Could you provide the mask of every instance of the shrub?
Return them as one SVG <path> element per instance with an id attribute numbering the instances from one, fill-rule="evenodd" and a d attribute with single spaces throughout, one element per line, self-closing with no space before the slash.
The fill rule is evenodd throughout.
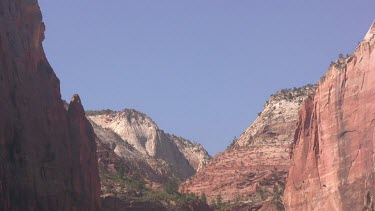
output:
<path id="1" fill-rule="evenodd" d="M 257 184 L 256 187 L 256 193 L 260 196 L 263 201 L 264 201 L 268 198 L 267 193 L 267 191 L 263 189 Z"/>
<path id="2" fill-rule="evenodd" d="M 169 180 L 165 185 L 165 191 L 169 194 L 173 194 L 178 193 L 178 187 L 179 185 L 177 181 L 173 179 L 171 180 Z"/>
<path id="3" fill-rule="evenodd" d="M 283 211 L 285 210 L 283 200 L 283 196 L 284 190 L 283 186 L 280 187 L 276 184 L 275 183 L 273 189 L 272 202 L 276 207 L 278 211 Z"/>
<path id="4" fill-rule="evenodd" d="M 232 141 L 231 144 L 226 148 L 228 149 L 232 148 L 235 144 L 237 141 L 237 137 L 235 136 Z"/>

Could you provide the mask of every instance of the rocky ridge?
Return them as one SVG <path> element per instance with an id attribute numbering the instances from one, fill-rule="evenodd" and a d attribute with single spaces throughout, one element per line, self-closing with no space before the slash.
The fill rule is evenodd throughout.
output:
<path id="1" fill-rule="evenodd" d="M 87 112 L 88 120 L 89 118 L 99 139 L 104 143 L 109 144 L 114 153 L 122 159 L 127 161 L 131 165 L 148 180 L 155 183 L 164 183 L 170 179 L 174 179 L 181 181 L 191 176 L 209 161 L 210 157 L 200 144 L 196 144 L 177 136 L 171 135 L 159 129 L 157 125 L 146 115 L 137 111 L 130 109 L 126 109 L 120 112 L 108 111 L 104 113 L 96 112 Z"/>
<path id="2" fill-rule="evenodd" d="M 375 21 L 363 40 L 357 47 L 352 55 L 340 58 L 330 66 L 329 70 L 320 80 L 315 96 L 308 98 L 304 103 L 299 114 L 298 126 L 295 135 L 293 147 L 293 155 L 284 197 L 286 210 L 374 210 L 375 178 L 374 168 L 375 162 L 374 157 L 375 153 L 374 142 L 375 96 L 375 55 L 374 51 L 375 43 Z"/>
<path id="3" fill-rule="evenodd" d="M 215 201 L 219 194 L 224 202 L 229 201 L 235 206 L 239 206 L 244 204 L 248 204 L 247 208 L 252 207 L 261 207 L 264 201 L 269 201 L 276 195 L 281 201 L 281 192 L 283 188 L 289 167 L 290 161 L 290 151 L 297 120 L 298 116 L 298 111 L 303 100 L 315 92 L 316 85 L 309 85 L 301 88 L 287 89 L 278 92 L 270 97 L 266 103 L 263 110 L 246 131 L 225 151 L 217 155 L 199 172 L 180 186 L 180 191 L 185 192 L 193 192 L 199 195 L 205 193 L 209 201 Z M 274 185 L 278 186 L 277 193 L 274 193 Z"/>

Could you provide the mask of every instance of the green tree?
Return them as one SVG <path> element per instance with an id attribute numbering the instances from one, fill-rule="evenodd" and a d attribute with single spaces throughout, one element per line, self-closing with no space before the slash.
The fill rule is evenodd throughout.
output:
<path id="1" fill-rule="evenodd" d="M 283 196 L 283 187 L 279 188 L 280 187 L 276 184 L 274 184 L 273 190 L 272 203 L 277 207 L 278 211 L 283 211 L 285 210 L 282 196 Z"/>
<path id="2" fill-rule="evenodd" d="M 123 179 L 125 174 L 125 170 L 123 165 L 120 165 L 118 168 L 118 173 L 121 179 Z"/>
<path id="3" fill-rule="evenodd" d="M 179 185 L 177 181 L 173 179 L 171 180 L 169 180 L 165 185 L 165 191 L 170 194 L 173 194 L 178 193 L 178 187 Z"/>
<path id="4" fill-rule="evenodd" d="M 268 197 L 266 193 L 266 190 L 262 189 L 257 183 L 256 188 L 256 194 L 257 192 L 263 201 L 267 199 Z"/>
<path id="5" fill-rule="evenodd" d="M 218 208 L 221 208 L 223 205 L 222 197 L 221 194 L 218 194 L 216 198 L 216 204 Z"/>
<path id="6" fill-rule="evenodd" d="M 235 135 L 231 143 L 227 148 L 228 149 L 232 148 L 235 144 L 237 142 L 237 138 Z"/>
<path id="7" fill-rule="evenodd" d="M 203 191 L 201 194 L 201 197 L 200 198 L 202 202 L 207 203 L 207 200 L 206 195 Z"/>

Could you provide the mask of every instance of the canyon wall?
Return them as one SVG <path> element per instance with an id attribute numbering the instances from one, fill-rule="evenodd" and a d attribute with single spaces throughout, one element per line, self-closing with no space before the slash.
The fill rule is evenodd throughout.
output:
<path id="1" fill-rule="evenodd" d="M 331 65 L 328 71 L 320 80 L 315 96 L 309 98 L 304 102 L 300 112 L 297 129 L 295 134 L 292 159 L 284 197 L 286 210 L 374 210 L 375 178 L 374 168 L 375 164 L 375 146 L 374 142 L 375 128 L 375 55 L 374 48 L 375 22 L 362 42 L 358 46 L 353 54 L 339 59 Z"/>
<path id="2" fill-rule="evenodd" d="M 280 91 L 273 95 L 266 103 L 263 110 L 251 125 L 247 128 L 243 134 L 229 146 L 227 150 L 217 155 L 204 167 L 180 186 L 180 191 L 185 192 L 192 192 L 200 195 L 204 192 L 209 202 L 216 200 L 219 194 L 224 202 L 228 202 L 245 209 L 258 209 L 263 206 L 264 202 L 270 201 L 277 196 L 278 203 L 282 206 L 282 191 L 290 164 L 290 151 L 298 116 L 298 111 L 303 100 L 315 92 L 316 85 L 309 85 L 304 87 L 291 89 L 287 89 Z M 278 190 L 274 190 L 274 185 L 278 186 Z"/>
<path id="3" fill-rule="evenodd" d="M 0 145 L 0 210 L 15 211 L 36 210 L 40 211 L 59 210 L 71 210 L 75 211 L 90 210 L 100 210 L 100 187 L 96 154 L 95 135 L 91 126 L 85 117 L 85 113 L 78 96 L 73 97 L 68 110 L 65 110 L 60 94 L 60 83 L 48 62 L 44 53 L 42 45 L 45 27 L 43 23 L 40 9 L 36 0 L 1 0 L 0 5 Z"/>

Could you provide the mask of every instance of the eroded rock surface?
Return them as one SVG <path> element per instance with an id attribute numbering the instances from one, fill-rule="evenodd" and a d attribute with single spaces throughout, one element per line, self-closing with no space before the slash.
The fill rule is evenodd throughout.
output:
<path id="1" fill-rule="evenodd" d="M 375 164 L 374 126 L 375 122 L 375 63 L 374 42 L 375 24 L 373 24 L 364 39 L 355 50 L 354 54 L 347 57 L 338 59 L 329 69 L 319 82 L 318 88 L 314 97 L 309 98 L 305 101 L 299 114 L 298 127 L 295 134 L 293 156 L 284 197 L 287 210 L 374 210 L 375 178 L 374 168 Z"/>
<path id="2" fill-rule="evenodd" d="M 202 169 L 195 175 L 181 185 L 180 191 L 187 192 L 193 192 L 199 195 L 205 193 L 209 201 L 216 200 L 217 195 L 221 195 L 223 201 L 230 201 L 234 203 L 248 204 L 252 206 L 241 206 L 245 209 L 252 207 L 260 207 L 264 201 L 269 201 L 273 196 L 273 187 L 276 183 L 281 190 L 285 181 L 289 167 L 290 161 L 290 149 L 292 143 L 300 106 L 304 99 L 315 91 L 316 86 L 311 85 L 296 89 L 283 90 L 271 96 L 270 100 L 265 105 L 264 109 L 246 131 L 225 151 L 216 156 Z"/>
<path id="3" fill-rule="evenodd" d="M 108 110 L 87 112 L 88 119 L 89 118 L 97 136 L 98 152 L 101 183 L 102 210 L 210 210 L 209 206 L 197 198 L 176 193 L 178 187 L 178 183 L 190 176 L 207 163 L 210 157 L 201 145 L 193 143 L 180 137 L 168 134 L 158 128 L 158 126 L 148 117 L 144 114 L 134 110 L 126 109 L 120 112 L 116 112 Z"/>
<path id="4" fill-rule="evenodd" d="M 95 135 L 91 126 L 85 117 L 85 113 L 78 96 L 74 96 L 68 110 L 65 110 L 60 94 L 59 81 L 46 59 L 42 46 L 45 27 L 42 21 L 42 16 L 36 0 L 1 0 L 0 5 L 0 162 L 0 210 L 18 211 L 33 210 L 71 210 L 75 211 L 90 210 L 98 210 L 100 206 L 100 187 L 96 154 Z"/>
<path id="5" fill-rule="evenodd" d="M 99 114 L 99 112 L 88 112 L 88 117 L 92 123 L 96 133 L 102 142 L 108 144 L 113 152 L 123 160 L 127 161 L 128 165 L 131 165 L 133 169 L 137 170 L 149 180 L 156 183 L 163 183 L 170 179 L 184 180 L 192 175 L 203 166 L 207 163 L 210 157 L 201 145 L 193 143 L 182 138 L 166 133 L 158 128 L 158 126 L 146 115 L 137 111 L 129 109 L 126 109 L 120 112 L 109 111 L 105 113 Z"/>

